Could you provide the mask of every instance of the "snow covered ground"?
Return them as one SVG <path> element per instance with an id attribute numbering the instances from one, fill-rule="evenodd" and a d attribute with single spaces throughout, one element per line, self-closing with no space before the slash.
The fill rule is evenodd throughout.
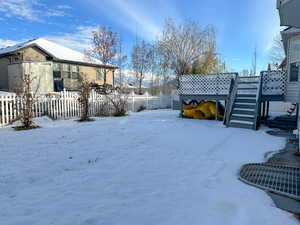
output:
<path id="1" fill-rule="evenodd" d="M 298 224 L 297 220 L 290 214 L 275 207 L 270 198 L 262 191 L 240 182 L 237 178 L 238 169 L 243 163 L 263 161 L 263 153 L 283 148 L 285 139 L 266 135 L 263 130 L 256 131 L 233 128 L 225 128 L 220 122 L 191 120 L 178 118 L 178 111 L 158 110 L 138 113 L 122 118 L 99 118 L 96 122 L 80 123 L 69 121 L 60 121 L 52 122 L 44 118 L 37 120 L 44 128 L 29 131 L 15 132 L 8 128 L 0 129 L 0 225 L 156 225 L 289 225 Z"/>

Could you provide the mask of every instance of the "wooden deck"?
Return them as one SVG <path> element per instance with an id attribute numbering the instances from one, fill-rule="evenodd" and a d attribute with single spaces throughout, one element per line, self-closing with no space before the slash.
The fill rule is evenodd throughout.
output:
<path id="1" fill-rule="evenodd" d="M 236 73 L 227 73 L 223 74 L 196 74 L 184 75 L 180 77 L 180 81 L 179 94 L 181 100 L 195 100 L 199 101 L 204 100 L 226 100 L 230 93 L 231 86 L 234 81 L 239 75 Z M 277 71 L 263 71 L 260 76 L 244 77 L 242 78 L 254 81 L 258 79 L 262 76 L 262 92 L 261 101 L 284 101 L 285 94 L 286 88 L 286 83 L 287 77 L 285 72 Z"/>
<path id="2" fill-rule="evenodd" d="M 253 76 L 241 77 L 236 73 L 214 74 L 198 74 L 184 75 L 180 77 L 179 99 L 179 103 L 181 110 L 181 115 L 183 115 L 183 104 L 189 104 L 193 101 L 199 103 L 202 101 L 216 101 L 216 106 L 218 101 L 225 101 L 225 118 L 224 122 L 227 126 L 240 127 L 258 130 L 262 115 L 268 114 L 269 106 L 269 101 L 284 101 L 286 90 L 286 83 L 287 77 L 285 72 L 277 71 L 264 71 L 258 76 Z M 261 111 L 263 104 L 263 114 Z M 265 104 L 267 101 L 267 108 Z"/>

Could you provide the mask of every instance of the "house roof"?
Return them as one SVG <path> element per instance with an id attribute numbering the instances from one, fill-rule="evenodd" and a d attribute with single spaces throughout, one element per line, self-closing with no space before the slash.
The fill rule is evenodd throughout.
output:
<path id="1" fill-rule="evenodd" d="M 41 38 L 36 39 L 5 48 L 1 48 L 0 51 L 0 56 L 6 54 L 12 53 L 31 46 L 35 46 L 37 47 L 56 60 L 61 61 L 67 61 L 77 63 L 89 64 L 97 66 L 104 66 L 102 62 L 99 60 L 94 58 L 90 58 L 78 51 L 76 51 L 58 44 L 48 40 Z M 108 65 L 106 66 L 110 67 L 114 67 L 116 66 Z"/>

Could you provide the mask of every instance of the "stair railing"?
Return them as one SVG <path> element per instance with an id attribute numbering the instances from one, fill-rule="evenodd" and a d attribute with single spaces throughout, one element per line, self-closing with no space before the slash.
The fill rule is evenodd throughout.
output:
<path id="1" fill-rule="evenodd" d="M 238 75 L 237 74 L 236 78 L 231 80 L 230 90 L 229 92 L 229 96 L 227 100 L 227 103 L 225 111 L 225 116 L 224 123 L 228 128 L 230 119 L 232 113 L 232 109 L 236 98 L 238 87 L 238 83 L 240 79 Z"/>
<path id="2" fill-rule="evenodd" d="M 259 80 L 258 88 L 256 97 L 256 101 L 255 116 L 254 126 L 253 129 L 257 130 L 259 128 L 260 124 L 261 105 L 262 88 L 263 80 L 263 74 L 261 74 Z"/>

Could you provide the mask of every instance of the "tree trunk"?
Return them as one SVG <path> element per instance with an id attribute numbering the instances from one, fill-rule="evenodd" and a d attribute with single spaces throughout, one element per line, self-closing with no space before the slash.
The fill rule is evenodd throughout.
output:
<path id="1" fill-rule="evenodd" d="M 104 68 L 104 86 L 106 84 L 107 78 L 107 70 L 108 69 Z"/>

